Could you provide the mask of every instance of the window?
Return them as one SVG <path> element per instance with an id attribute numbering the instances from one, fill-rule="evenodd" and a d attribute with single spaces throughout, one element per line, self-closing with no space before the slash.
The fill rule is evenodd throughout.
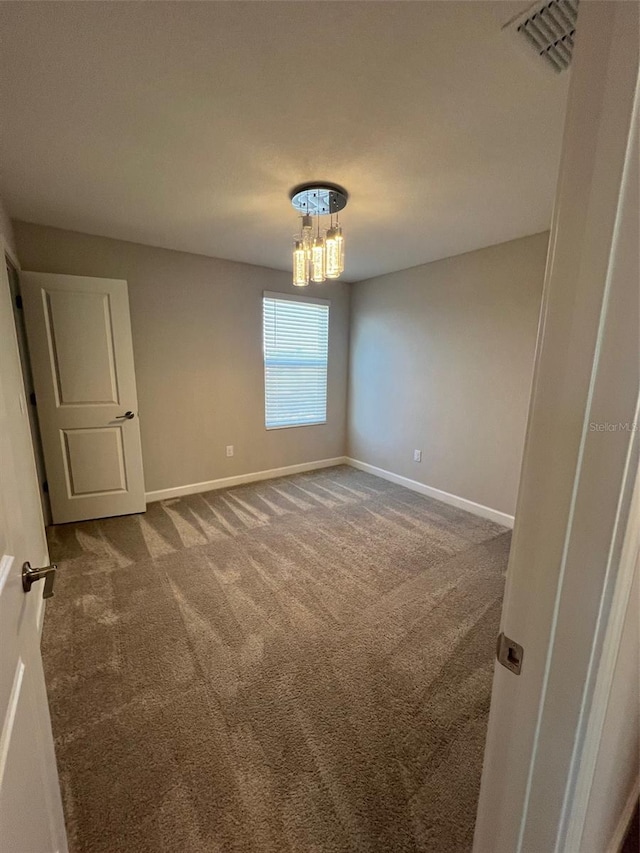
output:
<path id="1" fill-rule="evenodd" d="M 265 388 L 265 424 L 268 429 L 326 423 L 329 302 L 274 293 L 265 293 L 263 303 L 263 325 Z"/>

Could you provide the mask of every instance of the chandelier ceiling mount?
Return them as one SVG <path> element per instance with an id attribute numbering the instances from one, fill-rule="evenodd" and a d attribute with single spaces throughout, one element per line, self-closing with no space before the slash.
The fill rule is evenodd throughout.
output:
<path id="1" fill-rule="evenodd" d="M 345 208 L 348 200 L 348 194 L 342 187 L 328 183 L 317 184 L 313 183 L 299 185 L 292 190 L 290 196 L 292 206 L 300 213 L 315 216 L 336 214 Z"/>

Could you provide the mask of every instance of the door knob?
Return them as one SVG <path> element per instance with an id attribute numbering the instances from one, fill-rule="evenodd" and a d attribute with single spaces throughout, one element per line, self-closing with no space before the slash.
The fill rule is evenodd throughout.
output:
<path id="1" fill-rule="evenodd" d="M 57 565 L 53 564 L 49 566 L 40 568 L 32 568 L 29 562 L 24 562 L 22 572 L 22 581 L 23 589 L 25 593 L 29 592 L 34 582 L 44 578 L 45 582 L 43 592 L 43 599 L 53 597 L 53 589 Z"/>
<path id="2" fill-rule="evenodd" d="M 128 411 L 122 415 L 116 416 L 116 419 L 132 419 L 136 416 L 135 415 L 132 411 Z"/>

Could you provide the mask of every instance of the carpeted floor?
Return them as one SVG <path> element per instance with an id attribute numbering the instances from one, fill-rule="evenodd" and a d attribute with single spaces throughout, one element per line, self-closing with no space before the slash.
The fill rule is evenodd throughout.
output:
<path id="1" fill-rule="evenodd" d="M 493 658 L 510 537 L 504 528 L 350 468 L 342 467 L 149 505 L 147 514 L 60 526 L 49 531 L 51 555 L 60 565 L 55 596 L 47 605 L 43 651 L 71 853 L 359 853 L 421 851 L 460 853 L 471 848 L 490 693 Z"/>

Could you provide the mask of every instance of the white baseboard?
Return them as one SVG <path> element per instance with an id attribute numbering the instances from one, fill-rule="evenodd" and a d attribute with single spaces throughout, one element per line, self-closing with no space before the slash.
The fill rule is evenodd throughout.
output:
<path id="1" fill-rule="evenodd" d="M 346 464 L 407 488 L 450 505 L 495 522 L 509 528 L 514 526 L 514 516 L 505 513 L 458 496 L 446 492 L 411 479 L 360 461 L 352 458 L 346 458 Z"/>
<path id="2" fill-rule="evenodd" d="M 334 457 L 336 458 L 325 459 L 278 468 L 244 474 L 208 481 L 147 492 L 145 498 L 147 503 L 172 498 L 232 487 L 238 485 L 270 479 L 330 467 L 347 463 L 346 457 Z"/>
<path id="3" fill-rule="evenodd" d="M 615 830 L 612 838 L 607 849 L 606 853 L 620 853 L 637 803 L 640 796 L 640 778 L 637 778 L 626 802 Z"/>
<path id="4" fill-rule="evenodd" d="M 466 511 L 493 521 L 506 527 L 513 527 L 514 517 L 502 512 L 396 474 L 361 461 L 346 457 L 337 457 L 240 475 L 147 492 L 145 496 L 147 503 L 177 497 L 185 496 L 254 482 L 346 464 Z"/>

